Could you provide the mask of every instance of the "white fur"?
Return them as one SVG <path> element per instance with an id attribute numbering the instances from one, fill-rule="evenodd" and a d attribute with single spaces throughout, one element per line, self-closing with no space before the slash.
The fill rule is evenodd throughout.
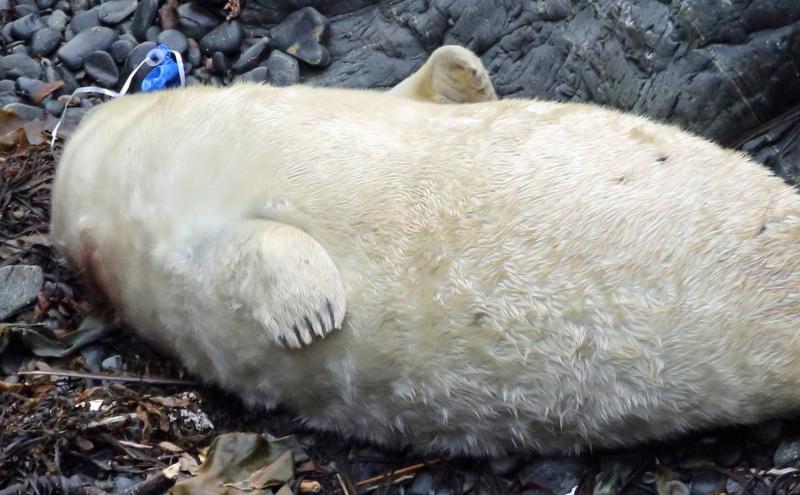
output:
<path id="1" fill-rule="evenodd" d="M 58 246 L 80 267 L 90 256 L 102 286 L 139 333 L 176 353 L 193 373 L 237 392 L 252 404 L 289 406 L 311 426 L 388 445 L 475 455 L 527 450 L 556 453 L 633 444 L 699 428 L 754 421 L 795 411 L 800 407 L 800 197 L 771 173 L 742 156 L 670 127 L 592 106 L 519 100 L 445 106 L 359 91 L 241 85 L 226 89 L 198 88 L 128 96 L 94 109 L 65 148 L 54 187 L 53 235 Z M 287 295 L 279 305 L 296 313 L 317 311 L 321 299 L 335 297 L 340 279 L 346 313 L 341 330 L 298 350 L 282 347 L 254 307 L 282 294 L 309 294 L 307 303 Z M 294 267 L 286 277 L 276 238 L 318 266 L 313 271 Z M 270 238 L 269 230 L 283 228 L 289 233 Z"/>

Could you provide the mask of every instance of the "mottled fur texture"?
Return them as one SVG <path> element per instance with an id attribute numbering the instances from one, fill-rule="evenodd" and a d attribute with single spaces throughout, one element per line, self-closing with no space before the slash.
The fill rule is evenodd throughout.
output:
<path id="1" fill-rule="evenodd" d="M 240 394 L 252 405 L 290 407 L 310 426 L 389 446 L 411 446 L 419 451 L 491 456 L 517 451 L 569 453 L 665 438 L 693 429 L 752 422 L 797 411 L 800 404 L 800 196 L 763 167 L 738 154 L 671 127 L 595 106 L 516 100 L 450 106 L 413 101 L 366 91 L 239 85 L 228 89 L 194 88 L 128 96 L 95 108 L 65 148 L 54 187 L 53 235 L 58 246 L 81 269 L 92 265 L 95 279 L 124 316 L 144 336 L 176 354 L 194 374 Z"/>

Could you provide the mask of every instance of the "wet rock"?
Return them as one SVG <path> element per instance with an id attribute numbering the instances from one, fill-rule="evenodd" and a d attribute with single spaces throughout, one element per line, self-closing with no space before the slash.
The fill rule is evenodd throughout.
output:
<path id="1" fill-rule="evenodd" d="M 29 51 L 26 45 L 20 43 L 13 46 L 9 48 L 9 54 L 20 54 L 29 55 Z"/>
<path id="2" fill-rule="evenodd" d="M 203 37 L 199 45 L 202 52 L 208 55 L 219 52 L 229 55 L 238 51 L 242 41 L 243 33 L 240 23 L 237 21 L 228 21 L 221 24 Z"/>
<path id="3" fill-rule="evenodd" d="M 95 51 L 84 61 L 84 69 L 87 75 L 102 86 L 109 87 L 113 87 L 119 81 L 119 72 L 112 56 L 107 51 Z"/>
<path id="4" fill-rule="evenodd" d="M 56 2 L 56 0 L 36 0 L 37 7 L 38 7 L 43 10 L 45 10 L 51 8 Z"/>
<path id="5" fill-rule="evenodd" d="M 23 17 L 30 14 L 38 14 L 40 9 L 34 4 L 19 4 L 15 5 L 13 10 L 17 18 Z"/>
<path id="6" fill-rule="evenodd" d="M 330 62 L 329 52 L 322 43 L 328 29 L 329 24 L 328 19 L 312 7 L 305 7 L 291 14 L 282 22 L 271 31 L 271 35 L 277 47 L 305 62 L 317 66 L 327 66 Z"/>
<path id="7" fill-rule="evenodd" d="M 773 444 L 779 441 L 781 438 L 783 427 L 783 422 L 779 420 L 772 420 L 761 423 L 750 428 L 750 436 L 757 442 L 761 444 Z"/>
<path id="8" fill-rule="evenodd" d="M 12 22 L 11 34 L 15 39 L 22 40 L 30 40 L 34 33 L 45 26 L 45 24 L 37 14 L 29 14 L 20 18 L 19 18 Z"/>
<path id="9" fill-rule="evenodd" d="M 24 119 L 30 121 L 40 119 L 43 117 L 44 113 L 41 108 L 17 102 L 13 103 L 10 103 L 3 106 L 4 109 L 15 113 Z"/>
<path id="10" fill-rule="evenodd" d="M 8 23 L 0 27 L 0 37 L 4 43 L 10 43 L 14 41 L 14 38 L 11 33 L 12 23 Z"/>
<path id="11" fill-rule="evenodd" d="M 129 75 L 147 55 L 149 51 L 156 47 L 156 42 L 147 41 L 137 45 L 128 57 L 125 64 L 125 68 L 122 74 L 122 78 L 127 78 Z M 142 81 L 147 74 L 152 69 L 145 64 L 139 71 L 134 78 L 132 84 L 132 88 L 138 89 Z"/>
<path id="12" fill-rule="evenodd" d="M 265 67 L 258 67 L 239 76 L 236 80 L 244 82 L 266 83 L 268 78 L 268 69 Z"/>
<path id="13" fill-rule="evenodd" d="M 159 23 L 163 29 L 175 29 L 178 27 L 177 0 L 167 0 L 159 9 L 158 13 Z"/>
<path id="14" fill-rule="evenodd" d="M 409 495 L 427 495 L 433 492 L 434 477 L 429 473 L 423 472 L 417 475 L 408 490 Z"/>
<path id="15" fill-rule="evenodd" d="M 184 34 L 174 29 L 168 29 L 160 33 L 157 38 L 157 43 L 165 45 L 171 49 L 177 51 L 182 54 L 186 53 L 188 49 L 188 40 Z"/>
<path id="16" fill-rule="evenodd" d="M 22 98 L 14 94 L 0 96 L 0 108 L 4 108 L 9 105 L 13 104 L 17 104 L 22 102 Z"/>
<path id="17" fill-rule="evenodd" d="M 189 46 L 187 55 L 187 59 L 192 65 L 196 67 L 200 65 L 202 61 L 202 55 L 198 45 L 195 41 L 190 39 L 189 42 Z"/>
<path id="18" fill-rule="evenodd" d="M 20 93 L 30 99 L 45 83 L 39 80 L 26 77 L 21 77 L 16 80 L 16 85 Z"/>
<path id="19" fill-rule="evenodd" d="M 716 494 L 724 491 L 727 477 L 717 472 L 704 470 L 696 470 L 692 476 L 692 480 L 690 486 L 690 495 L 701 495 Z"/>
<path id="20" fill-rule="evenodd" d="M 219 24 L 220 19 L 201 6 L 194 2 L 190 2 L 181 5 L 177 8 L 179 21 L 180 30 L 190 38 L 197 40 L 201 39 Z"/>
<path id="21" fill-rule="evenodd" d="M 32 36 L 30 48 L 33 55 L 42 56 L 47 56 L 54 52 L 62 40 L 62 34 L 57 30 L 50 27 L 46 27 L 39 30 Z"/>
<path id="22" fill-rule="evenodd" d="M 232 67 L 235 72 L 241 74 L 254 68 L 259 63 L 270 48 L 270 39 L 261 39 L 244 51 Z"/>
<path id="23" fill-rule="evenodd" d="M 59 79 L 64 81 L 64 85 L 62 89 L 65 94 L 70 94 L 79 87 L 78 83 L 74 74 L 69 70 L 65 67 L 56 67 L 56 70 L 60 76 Z"/>
<path id="24" fill-rule="evenodd" d="M 158 8 L 158 0 L 140 0 L 136 8 L 133 18 L 131 29 L 133 35 L 139 40 L 143 40 L 147 29 L 153 24 Z"/>
<path id="25" fill-rule="evenodd" d="M 489 465 L 493 473 L 499 476 L 508 476 L 519 468 L 522 462 L 522 458 L 518 456 L 513 456 L 511 457 L 494 458 L 489 461 Z"/>
<path id="26" fill-rule="evenodd" d="M 800 462 L 800 439 L 795 438 L 790 440 L 785 440 L 780 443 L 773 456 L 773 460 L 775 467 L 780 468 L 791 466 L 793 467 Z"/>
<path id="27" fill-rule="evenodd" d="M 80 68 L 87 57 L 96 51 L 103 50 L 107 50 L 116 39 L 117 35 L 112 29 L 105 27 L 94 27 L 78 33 L 75 37 L 60 48 L 57 53 L 62 62 L 69 68 L 74 70 Z"/>
<path id="28" fill-rule="evenodd" d="M 568 493 L 581 481 L 588 471 L 588 466 L 580 459 L 563 458 L 565 459 L 542 459 L 536 460 L 521 468 L 518 476 L 523 485 L 530 483 L 547 489 L 553 493 L 562 494 Z"/>
<path id="29" fill-rule="evenodd" d="M 54 10 L 50 15 L 47 20 L 47 25 L 52 28 L 60 32 L 64 31 L 69 18 L 66 13 L 60 10 Z"/>
<path id="30" fill-rule="evenodd" d="M 116 25 L 132 15 L 137 8 L 137 0 L 111 0 L 100 5 L 99 10 L 99 20 L 103 23 L 109 25 Z"/>
<path id="31" fill-rule="evenodd" d="M 99 8 L 93 8 L 93 9 L 76 13 L 72 18 L 69 24 L 69 27 L 73 34 L 77 34 L 83 31 L 91 28 L 100 26 L 99 13 Z"/>
<path id="32" fill-rule="evenodd" d="M 124 62 L 131 53 L 135 46 L 135 42 L 128 39 L 120 39 L 111 44 L 110 52 L 114 60 L 118 63 Z"/>
<path id="33" fill-rule="evenodd" d="M 44 274 L 40 267 L 33 265 L 12 265 L 0 268 L 0 321 L 4 320 L 16 312 L 35 300 L 44 283 Z"/>
<path id="34" fill-rule="evenodd" d="M 23 54 L 13 54 L 0 57 L 0 79 L 8 78 L 13 79 L 23 76 L 38 79 L 41 74 L 41 68 L 38 62 L 27 55 Z"/>
<path id="35" fill-rule="evenodd" d="M 221 52 L 215 52 L 212 57 L 212 66 L 215 73 L 222 75 L 226 74 L 230 68 L 230 64 L 226 56 Z"/>
<path id="36" fill-rule="evenodd" d="M 161 30 L 159 26 L 154 25 L 147 29 L 145 36 L 146 41 L 156 42 L 158 37 L 161 32 Z"/>
<path id="37" fill-rule="evenodd" d="M 74 14 L 80 11 L 84 11 L 89 9 L 90 1 L 88 0 L 69 0 L 70 9 Z"/>
<path id="38" fill-rule="evenodd" d="M 54 116 L 59 117 L 63 111 L 65 106 L 62 102 L 56 99 L 50 99 L 45 102 L 44 107 L 47 112 Z"/>
<path id="39" fill-rule="evenodd" d="M 270 82 L 276 86 L 287 86 L 297 84 L 300 78 L 299 65 L 296 59 L 278 50 L 273 50 L 265 64 L 269 71 Z"/>
<path id="40" fill-rule="evenodd" d="M 0 80 L 0 94 L 12 94 L 16 91 L 16 86 L 15 81 L 8 79 Z"/>

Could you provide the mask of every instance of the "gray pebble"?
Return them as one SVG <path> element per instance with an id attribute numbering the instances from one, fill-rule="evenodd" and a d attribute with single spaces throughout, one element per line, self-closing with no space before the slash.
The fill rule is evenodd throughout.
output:
<path id="1" fill-rule="evenodd" d="M 0 268 L 0 321 L 4 320 L 19 310 L 23 308 L 35 300 L 44 283 L 44 275 L 42 270 L 39 266 L 31 265 L 12 265 Z M 17 112 L 17 107 L 12 110 L 24 118 L 28 117 Z M 10 104 L 9 106 L 19 105 L 21 104 Z"/>
<path id="2" fill-rule="evenodd" d="M 268 68 L 261 66 L 263 67 L 258 67 L 237 77 L 236 80 L 245 82 L 266 83 L 268 76 Z"/>
<path id="3" fill-rule="evenodd" d="M 102 372 L 101 361 L 106 350 L 100 345 L 96 344 L 90 344 L 79 351 L 81 356 L 90 372 L 97 373 Z"/>
<path id="4" fill-rule="evenodd" d="M 112 44 L 110 48 L 110 52 L 114 60 L 118 63 L 123 63 L 131 53 L 135 46 L 134 42 L 127 39 L 119 39 Z"/>
<path id="5" fill-rule="evenodd" d="M 63 111 L 64 107 L 64 103 L 63 103 L 57 99 L 50 99 L 45 102 L 44 107 L 47 112 L 54 116 L 59 117 Z"/>
<path id="6" fill-rule="evenodd" d="M 243 33 L 240 23 L 237 21 L 228 21 L 221 24 L 202 38 L 200 42 L 200 48 L 207 56 L 216 52 L 221 52 L 227 55 L 233 54 L 238 51 L 242 41 Z"/>
<path id="7" fill-rule="evenodd" d="M 14 39 L 11 33 L 13 23 L 7 23 L 0 28 L 0 36 L 5 43 L 11 43 Z"/>
<path id="8" fill-rule="evenodd" d="M 716 494 L 723 490 L 724 490 L 727 477 L 716 472 L 705 470 L 698 470 L 693 473 L 690 489 L 691 495 L 701 495 Z"/>
<path id="9" fill-rule="evenodd" d="M 794 467 L 800 460 L 800 439 L 794 439 L 792 440 L 785 440 L 780 443 L 773 456 L 773 460 L 775 467 L 780 468 L 791 466 Z"/>
<path id="10" fill-rule="evenodd" d="M 89 9 L 89 0 L 69 0 L 70 10 L 75 13 L 81 11 L 85 11 Z"/>
<path id="11" fill-rule="evenodd" d="M 0 57 L 0 78 L 8 78 L 15 79 L 22 76 L 38 79 L 41 74 L 41 68 L 38 62 L 27 55 L 14 53 L 6 56 Z"/>
<path id="12" fill-rule="evenodd" d="M 54 10 L 50 15 L 47 20 L 47 25 L 52 28 L 60 32 L 64 31 L 69 18 L 68 18 L 67 14 L 60 10 Z"/>
<path id="13" fill-rule="evenodd" d="M 55 67 L 60 76 L 59 79 L 64 81 L 63 92 L 66 94 L 70 94 L 79 87 L 79 85 L 75 76 L 72 72 L 65 67 Z"/>
<path id="14" fill-rule="evenodd" d="M 69 27 L 73 34 L 77 35 L 79 33 L 90 28 L 100 26 L 99 13 L 98 7 L 90 10 L 76 13 L 72 18 L 69 24 Z"/>
<path id="15" fill-rule="evenodd" d="M 129 75 L 136 67 L 147 55 L 149 51 L 156 47 L 156 42 L 147 41 L 137 45 L 128 57 L 125 64 L 125 69 L 123 72 L 123 78 L 127 78 Z M 138 89 L 143 79 L 151 69 L 148 65 L 143 65 L 133 80 L 132 87 L 134 89 Z"/>
<path id="16" fill-rule="evenodd" d="M 88 76 L 102 86 L 107 87 L 112 87 L 119 81 L 119 72 L 112 56 L 107 51 L 95 51 L 86 59 L 83 66 Z"/>
<path id="17" fill-rule="evenodd" d="M 30 99 L 45 83 L 39 80 L 26 77 L 21 77 L 16 80 L 16 85 L 19 92 Z"/>
<path id="18" fill-rule="evenodd" d="M 202 81 L 196 77 L 192 76 L 188 76 L 186 79 L 186 86 L 198 86 L 202 85 Z"/>
<path id="19" fill-rule="evenodd" d="M 188 50 L 187 59 L 193 66 L 197 67 L 201 65 L 202 59 L 202 55 L 198 45 L 192 41 L 190 41 Z"/>
<path id="20" fill-rule="evenodd" d="M 11 94 L 15 93 L 16 89 L 15 81 L 8 79 L 0 80 L 0 94 Z"/>
<path id="21" fill-rule="evenodd" d="M 19 44 L 14 45 L 10 47 L 9 52 L 11 54 L 20 54 L 29 55 L 29 51 L 27 46 L 26 46 L 20 42 Z"/>
<path id="22" fill-rule="evenodd" d="M 36 3 L 39 8 L 45 10 L 51 8 L 55 4 L 56 0 L 36 0 Z"/>
<path id="23" fill-rule="evenodd" d="M 425 472 L 417 474 L 412 484 L 409 488 L 407 493 L 410 495 L 428 495 L 432 493 L 434 480 L 432 474 Z"/>
<path id="24" fill-rule="evenodd" d="M 21 17 L 12 22 L 12 27 L 11 32 L 15 39 L 24 40 L 30 40 L 34 33 L 45 26 L 45 24 L 37 14 L 28 14 L 28 15 Z"/>
<path id="25" fill-rule="evenodd" d="M 69 2 L 66 0 L 58 0 L 55 5 L 55 9 L 60 10 L 64 12 L 72 12 Z"/>
<path id="26" fill-rule="evenodd" d="M 145 40 L 152 42 L 156 42 L 159 34 L 160 34 L 161 30 L 159 26 L 154 25 L 147 29 L 145 36 Z"/>
<path id="27" fill-rule="evenodd" d="M 555 493 L 562 494 L 569 493 L 581 481 L 588 471 L 588 466 L 579 459 L 564 458 L 562 459 L 542 459 L 536 460 L 521 469 L 518 476 L 523 485 L 531 483 L 541 486 L 547 487 Z"/>
<path id="28" fill-rule="evenodd" d="M 269 71 L 270 82 L 276 86 L 287 86 L 297 84 L 300 78 L 299 65 L 296 59 L 278 50 L 273 50 L 265 64 Z"/>
<path id="29" fill-rule="evenodd" d="M 241 74 L 254 68 L 262 59 L 270 47 L 270 39 L 261 39 L 245 50 L 234 64 L 232 68 L 236 73 Z"/>
<path id="30" fill-rule="evenodd" d="M 229 61 L 225 55 L 221 52 L 215 52 L 212 57 L 212 66 L 216 74 L 225 75 L 230 68 Z"/>
<path id="31" fill-rule="evenodd" d="M 216 27 L 219 23 L 220 19 L 201 6 L 194 2 L 189 2 L 179 6 L 177 10 L 179 21 L 179 28 L 187 37 L 199 40 Z"/>
<path id="32" fill-rule="evenodd" d="M 82 66 L 85 59 L 92 53 L 99 50 L 107 50 L 116 39 L 117 35 L 112 29 L 105 27 L 94 27 L 77 34 L 72 40 L 61 46 L 57 52 L 59 57 L 64 64 L 71 69 L 78 69 Z"/>
<path id="33" fill-rule="evenodd" d="M 50 27 L 46 27 L 39 30 L 33 35 L 30 46 L 31 51 L 33 55 L 44 56 L 50 55 L 58 46 L 62 40 L 62 34 L 57 30 Z"/>
<path id="34" fill-rule="evenodd" d="M 137 0 L 111 0 L 100 5 L 99 10 L 99 18 L 102 23 L 109 25 L 115 25 L 121 22 L 133 14 L 137 7 Z"/>
<path id="35" fill-rule="evenodd" d="M 11 104 L 21 103 L 23 99 L 15 94 L 10 94 L 8 95 L 0 96 L 0 108 L 4 107 Z"/>
<path id="36" fill-rule="evenodd" d="M 34 4 L 19 4 L 13 7 L 13 11 L 17 18 L 23 17 L 30 14 L 38 14 L 40 9 Z"/>
<path id="37" fill-rule="evenodd" d="M 271 30 L 271 36 L 277 47 L 305 62 L 317 66 L 327 66 L 330 62 L 330 57 L 327 49 L 321 44 L 326 34 L 329 24 L 328 19 L 312 7 L 304 7 L 286 17 L 284 21 Z"/>
<path id="38" fill-rule="evenodd" d="M 171 49 L 177 51 L 182 54 L 186 53 L 188 49 L 188 41 L 185 35 L 179 31 L 174 29 L 168 29 L 160 33 L 156 39 L 157 43 L 165 45 Z"/>
<path id="39" fill-rule="evenodd" d="M 144 40 L 147 29 L 153 24 L 158 8 L 158 0 L 140 0 L 136 8 L 133 18 L 131 29 L 134 36 L 139 40 Z"/>

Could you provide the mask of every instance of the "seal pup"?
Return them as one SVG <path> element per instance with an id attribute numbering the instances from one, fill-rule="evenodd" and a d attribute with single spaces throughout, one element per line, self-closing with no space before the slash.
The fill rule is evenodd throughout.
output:
<path id="1" fill-rule="evenodd" d="M 176 354 L 193 374 L 240 394 L 251 405 L 289 407 L 310 426 L 392 447 L 410 446 L 419 451 L 490 456 L 522 451 L 562 454 L 666 438 L 694 429 L 754 422 L 800 409 L 800 196 L 776 176 L 744 156 L 672 127 L 596 106 L 517 99 L 450 106 L 358 90 L 240 85 L 224 89 L 201 87 L 127 96 L 93 109 L 65 147 L 54 184 L 52 230 L 56 246 L 79 268 L 90 274 L 126 320 L 144 336 Z"/>

